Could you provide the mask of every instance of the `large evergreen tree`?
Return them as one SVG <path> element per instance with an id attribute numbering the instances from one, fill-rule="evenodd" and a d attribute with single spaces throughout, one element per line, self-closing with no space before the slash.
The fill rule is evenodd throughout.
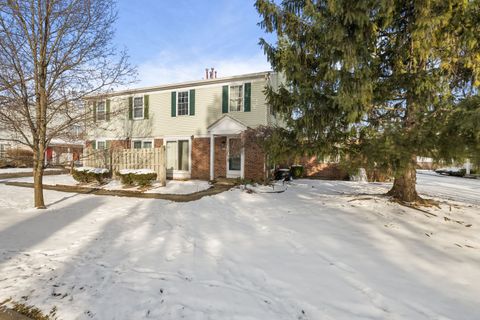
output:
<path id="1" fill-rule="evenodd" d="M 257 0 L 255 5 L 262 18 L 261 26 L 268 32 L 276 35 L 277 43 L 271 44 L 262 39 L 261 43 L 274 70 L 284 73 L 287 85 L 275 93 L 268 89 L 268 98 L 273 107 L 284 115 L 288 125 L 294 132 L 298 141 L 321 154 L 334 154 L 357 165 L 387 169 L 394 174 L 394 184 L 389 194 L 402 201 L 415 201 L 419 199 L 416 190 L 416 156 L 437 157 L 451 155 L 448 144 L 442 140 L 442 127 L 461 98 L 474 94 L 480 72 L 480 6 L 478 0 L 284 0 L 280 3 L 272 0 Z"/>

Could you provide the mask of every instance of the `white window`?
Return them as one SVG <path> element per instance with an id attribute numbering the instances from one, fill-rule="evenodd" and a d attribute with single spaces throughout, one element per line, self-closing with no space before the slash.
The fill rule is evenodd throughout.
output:
<path id="1" fill-rule="evenodd" d="M 153 147 L 153 143 L 152 140 L 133 140 L 132 147 L 134 149 L 149 149 Z"/>
<path id="2" fill-rule="evenodd" d="M 106 149 L 106 141 L 104 140 L 97 140 L 96 143 L 96 149 Z"/>
<path id="3" fill-rule="evenodd" d="M 99 101 L 101 102 L 97 102 L 96 111 L 96 118 L 99 122 L 100 121 L 106 120 L 106 106 L 105 101 Z"/>
<path id="4" fill-rule="evenodd" d="M 243 109 L 243 85 L 236 85 L 234 86 L 230 86 L 230 91 L 229 89 L 230 97 L 230 111 L 242 111 Z"/>
<path id="5" fill-rule="evenodd" d="M 8 144 L 0 144 L 0 158 L 4 158 L 6 157 L 6 153 L 9 146 Z"/>
<path id="6" fill-rule="evenodd" d="M 189 140 L 179 140 L 175 141 L 166 141 L 166 148 L 167 168 L 170 172 L 177 171 L 189 171 L 190 162 L 189 151 Z"/>
<path id="7" fill-rule="evenodd" d="M 76 137 L 79 137 L 82 133 L 82 126 L 78 124 L 74 124 L 73 126 L 72 124 L 72 128 L 71 130 L 72 134 Z"/>
<path id="8" fill-rule="evenodd" d="M 143 97 L 134 97 L 133 102 L 133 118 L 136 119 L 143 119 L 144 117 L 144 110 Z"/>
<path id="9" fill-rule="evenodd" d="M 177 115 L 179 116 L 184 115 L 188 115 L 189 113 L 189 93 L 188 91 L 184 91 L 182 92 L 178 92 L 177 99 L 178 108 Z"/>

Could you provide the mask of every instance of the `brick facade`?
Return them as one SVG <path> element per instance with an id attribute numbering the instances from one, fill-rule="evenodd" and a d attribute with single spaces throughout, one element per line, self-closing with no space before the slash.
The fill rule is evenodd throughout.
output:
<path id="1" fill-rule="evenodd" d="M 341 169 L 338 164 L 332 163 L 327 163 L 319 161 L 317 157 L 304 157 L 300 160 L 300 164 L 304 166 L 304 176 L 309 177 L 324 179 L 335 180 L 344 180 L 348 179 L 348 173 Z"/>
<path id="2" fill-rule="evenodd" d="M 191 161 L 191 178 L 193 179 L 210 180 L 210 138 L 195 138 L 192 140 Z M 246 179 L 259 180 L 263 180 L 264 176 L 264 154 L 258 146 L 246 148 L 244 155 L 244 175 Z M 227 144 L 227 137 L 215 137 L 215 149 L 214 172 L 214 178 L 225 178 L 227 170 Z"/>
<path id="3" fill-rule="evenodd" d="M 191 179 L 210 180 L 210 138 L 192 138 L 191 155 Z M 260 181 L 264 179 L 264 152 L 257 146 L 250 146 L 244 150 L 244 175 L 246 179 Z M 215 137 L 214 178 L 225 178 L 227 170 L 227 137 Z M 127 139 L 125 140 L 109 140 L 110 147 L 119 148 L 130 148 L 131 141 Z M 157 148 L 163 146 L 163 139 L 154 139 L 154 147 Z M 86 148 L 93 147 L 92 141 L 86 141 Z"/>
<path id="4" fill-rule="evenodd" d="M 225 137 L 215 137 L 215 141 L 214 172 L 214 177 L 217 178 L 225 178 L 226 176 L 226 166 L 227 144 L 226 146 L 227 138 Z"/>
<path id="5" fill-rule="evenodd" d="M 154 148 L 159 148 L 163 146 L 163 139 L 154 139 Z"/>
<path id="6" fill-rule="evenodd" d="M 210 138 L 195 138 L 192 140 L 191 161 L 191 179 L 210 180 Z"/>
<path id="7" fill-rule="evenodd" d="M 263 181 L 265 177 L 265 155 L 263 151 L 258 145 L 249 145 L 249 147 L 245 149 L 244 154 L 245 158 L 244 163 L 244 173 L 245 179 L 250 179 L 256 181 Z"/>
<path id="8" fill-rule="evenodd" d="M 109 140 L 110 148 L 119 149 L 127 149 L 131 147 L 131 143 L 130 140 L 126 139 L 126 140 Z"/>

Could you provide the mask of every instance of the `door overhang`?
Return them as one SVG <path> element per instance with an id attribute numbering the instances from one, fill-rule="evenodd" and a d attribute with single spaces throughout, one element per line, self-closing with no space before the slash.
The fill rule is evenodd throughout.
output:
<path id="1" fill-rule="evenodd" d="M 211 124 L 207 129 L 210 135 L 235 135 L 239 134 L 249 128 L 241 122 L 227 115 L 225 115 L 219 119 Z"/>
<path id="2" fill-rule="evenodd" d="M 229 137 L 233 136 L 237 136 L 249 128 L 241 122 L 227 115 L 225 115 L 219 119 L 211 124 L 207 129 L 210 136 L 210 180 L 214 180 L 215 176 L 214 174 L 215 152 L 215 136 L 225 136 Z M 242 153 L 242 169 L 240 175 L 243 179 L 243 150 Z M 228 162 L 228 154 L 227 152 L 227 157 L 225 160 Z M 228 175 L 228 163 L 226 170 Z M 228 138 L 227 143 L 228 145 Z"/>

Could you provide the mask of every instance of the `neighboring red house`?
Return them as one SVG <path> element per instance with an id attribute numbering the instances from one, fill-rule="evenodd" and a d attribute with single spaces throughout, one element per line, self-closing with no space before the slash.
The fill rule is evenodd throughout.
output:
<path id="1" fill-rule="evenodd" d="M 45 152 L 45 164 L 48 166 L 62 165 L 66 165 L 70 164 L 72 160 L 75 161 L 79 161 L 81 156 L 83 152 L 84 145 L 80 142 L 68 142 L 60 140 L 55 140 L 50 143 Z"/>

